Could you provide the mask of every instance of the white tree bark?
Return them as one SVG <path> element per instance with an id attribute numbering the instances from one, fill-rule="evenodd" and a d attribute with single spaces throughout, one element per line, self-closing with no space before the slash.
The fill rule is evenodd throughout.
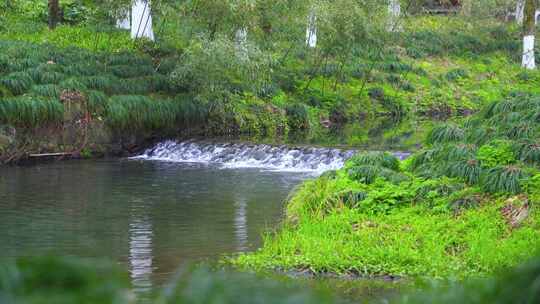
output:
<path id="1" fill-rule="evenodd" d="M 403 30 L 402 29 L 400 23 L 401 8 L 400 4 L 400 0 L 389 0 L 388 9 L 389 18 L 388 23 L 388 31 L 394 32 Z"/>
<path id="2" fill-rule="evenodd" d="M 150 1 L 146 0 L 135 0 L 132 5 L 132 9 L 131 18 L 132 22 L 131 27 L 131 37 L 134 39 L 145 38 L 154 41 L 154 35 L 152 22 L 151 9 Z"/>
<path id="3" fill-rule="evenodd" d="M 235 36 L 237 54 L 240 58 L 247 59 L 248 57 L 247 35 L 247 29 L 244 27 L 237 29 Z"/>
<path id="4" fill-rule="evenodd" d="M 524 16 L 525 0 L 518 0 L 516 4 L 516 8 L 515 13 L 516 22 L 521 25 L 522 23 L 523 25 Z"/>
<path id="5" fill-rule="evenodd" d="M 311 12 L 308 18 L 308 23 L 306 31 L 306 42 L 307 46 L 311 48 L 315 48 L 317 45 L 317 33 L 316 20 L 316 16 L 314 12 Z"/>
<path id="6" fill-rule="evenodd" d="M 535 40 L 535 36 L 533 35 L 528 35 L 523 37 L 523 51 L 522 66 L 527 69 L 535 69 L 536 65 L 535 64 L 535 55 L 534 50 Z"/>

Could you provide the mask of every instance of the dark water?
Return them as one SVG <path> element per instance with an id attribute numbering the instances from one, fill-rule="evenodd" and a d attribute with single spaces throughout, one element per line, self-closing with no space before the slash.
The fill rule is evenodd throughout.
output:
<path id="1" fill-rule="evenodd" d="M 304 173 L 293 173 L 273 172 L 256 169 L 221 169 L 201 164 L 189 164 L 126 160 L 60 162 L 27 167 L 0 167 L 0 258 L 47 254 L 72 255 L 86 257 L 101 257 L 118 261 L 129 270 L 134 287 L 142 291 L 147 290 L 166 281 L 182 263 L 218 258 L 223 255 L 252 250 L 260 246 L 260 235 L 265 230 L 276 226 L 282 216 L 283 202 L 291 189 L 308 176 Z"/>

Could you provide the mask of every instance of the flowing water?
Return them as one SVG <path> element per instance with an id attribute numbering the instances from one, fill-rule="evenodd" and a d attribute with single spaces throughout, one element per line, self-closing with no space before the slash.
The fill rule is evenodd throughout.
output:
<path id="1" fill-rule="evenodd" d="M 184 263 L 205 260 L 215 260 L 224 255 L 253 250 L 260 246 L 262 232 L 276 226 L 282 217 L 283 203 L 290 191 L 302 181 L 328 170 L 339 168 L 354 152 L 328 148 L 292 147 L 244 144 L 239 143 L 179 142 L 168 141 L 159 144 L 138 157 L 127 159 L 59 162 L 23 167 L 0 167 L 0 258 L 47 254 L 70 255 L 86 257 L 101 257 L 118 261 L 128 269 L 136 292 L 145 292 L 164 282 Z"/>

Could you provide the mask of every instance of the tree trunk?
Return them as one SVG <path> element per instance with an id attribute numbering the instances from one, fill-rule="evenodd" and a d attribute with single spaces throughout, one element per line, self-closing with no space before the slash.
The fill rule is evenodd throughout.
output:
<path id="1" fill-rule="evenodd" d="M 247 30 L 246 27 L 240 27 L 236 32 L 235 36 L 236 48 L 237 56 L 242 59 L 247 60 L 248 58 L 247 34 Z"/>
<path id="2" fill-rule="evenodd" d="M 131 37 L 134 39 L 145 38 L 154 41 L 154 36 L 152 20 L 151 12 L 151 8 L 150 1 L 146 0 L 135 0 L 132 5 L 131 22 Z"/>
<path id="3" fill-rule="evenodd" d="M 306 31 L 306 42 L 307 46 L 311 48 L 315 48 L 317 44 L 317 33 L 316 20 L 316 16 L 314 12 L 311 12 L 308 19 L 308 25 Z"/>
<path id="4" fill-rule="evenodd" d="M 461 9 L 461 13 L 463 16 L 470 17 L 472 14 L 472 6 L 473 0 L 463 0 L 462 3 Z"/>
<path id="5" fill-rule="evenodd" d="M 48 0 L 48 23 L 49 29 L 53 29 L 57 26 L 59 17 L 59 0 Z"/>
<path id="6" fill-rule="evenodd" d="M 536 27 L 535 29 L 536 6 L 536 0 L 526 0 L 524 8 L 523 33 L 523 51 L 522 66 L 527 69 L 535 69 L 535 56 L 534 51 L 535 39 L 535 35 Z"/>
<path id="7" fill-rule="evenodd" d="M 516 22 L 521 25 L 522 23 L 523 25 L 524 16 L 525 0 L 518 0 L 516 4 L 516 8 L 515 13 Z"/>
<path id="8" fill-rule="evenodd" d="M 393 32 L 401 31 L 402 29 L 400 24 L 400 20 L 401 10 L 400 0 L 390 0 L 388 4 L 388 12 L 389 16 L 388 23 L 388 31 Z"/>

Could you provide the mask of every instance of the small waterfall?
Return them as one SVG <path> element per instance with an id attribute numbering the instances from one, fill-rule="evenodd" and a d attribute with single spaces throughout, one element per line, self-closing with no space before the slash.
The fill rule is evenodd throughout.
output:
<path id="1" fill-rule="evenodd" d="M 261 144 L 237 143 L 221 143 L 198 141 L 187 141 L 183 142 L 165 141 L 146 151 L 141 155 L 132 159 L 152 160 L 174 162 L 199 163 L 214 164 L 224 168 L 259 168 L 280 171 L 303 172 L 312 172 L 320 174 L 326 171 L 339 169 L 344 165 L 345 161 L 359 151 L 330 148 L 277 146 Z M 403 153 L 396 153 L 397 157 L 404 158 L 409 154 Z"/>
<path id="2" fill-rule="evenodd" d="M 157 144 L 136 159 L 144 159 L 177 162 L 184 162 L 216 164 L 224 168 L 261 168 L 279 171 L 313 171 L 321 173 L 325 171 L 338 169 L 343 166 L 344 162 L 353 155 L 355 151 L 345 151 L 331 148 L 295 147 L 250 144 L 242 143 L 215 143 L 191 141 L 181 142 L 168 141 Z"/>

